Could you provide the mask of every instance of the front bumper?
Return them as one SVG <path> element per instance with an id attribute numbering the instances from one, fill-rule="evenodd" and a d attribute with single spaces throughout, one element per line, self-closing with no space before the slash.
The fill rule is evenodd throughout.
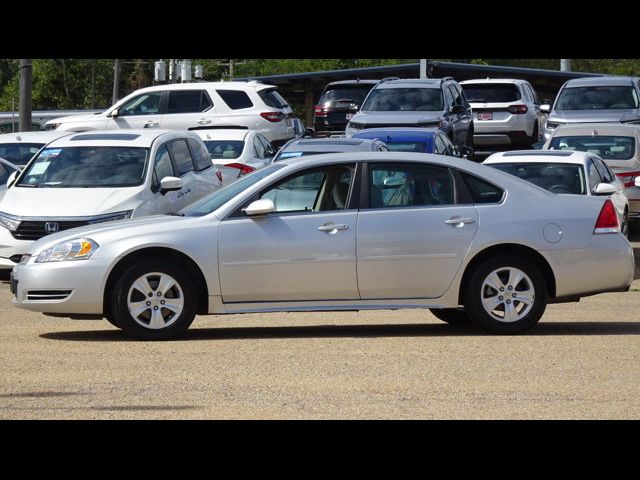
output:
<path id="1" fill-rule="evenodd" d="M 16 265 L 13 270 L 12 277 L 12 287 L 15 291 L 13 302 L 16 307 L 36 312 L 66 314 L 102 314 L 104 289 L 110 264 L 106 259 L 92 259 L 87 260 L 69 261 L 38 264 L 33 263 L 33 258 L 28 263 Z M 65 292 L 64 296 L 58 292 Z M 41 299 L 44 294 L 46 299 Z"/>
<path id="2" fill-rule="evenodd" d="M 24 254 L 27 253 L 33 243 L 33 240 L 19 240 L 13 237 L 9 230 L 3 227 L 0 227 L 0 270 L 4 269 L 5 270 L 13 268 L 18 263 L 16 260 Z"/>

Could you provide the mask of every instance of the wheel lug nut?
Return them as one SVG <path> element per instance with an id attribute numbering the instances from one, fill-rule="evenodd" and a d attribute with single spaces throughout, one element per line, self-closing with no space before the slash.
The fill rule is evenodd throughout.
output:
<path id="1" fill-rule="evenodd" d="M 503 300 L 503 296 L 499 296 L 499 300 L 503 301 L 501 300 Z"/>
<path id="2" fill-rule="evenodd" d="M 500 291 L 503 292 L 504 292 L 504 288 L 502 287 L 500 287 Z"/>
<path id="3" fill-rule="evenodd" d="M 516 298 L 517 295 L 515 293 L 511 295 L 513 296 L 511 297 Z"/>
<path id="4" fill-rule="evenodd" d="M 162 293 L 161 292 L 157 292 L 157 296 L 162 296 Z"/>
<path id="5" fill-rule="evenodd" d="M 154 306 L 153 308 L 154 310 L 158 310 L 159 307 L 158 306 Z"/>
<path id="6" fill-rule="evenodd" d="M 154 296 L 153 295 L 153 293 L 151 292 L 147 295 L 150 297 Z"/>
<path id="7" fill-rule="evenodd" d="M 507 300 L 506 303 L 509 304 L 511 303 L 511 300 Z"/>
<path id="8" fill-rule="evenodd" d="M 514 287 L 510 286 L 509 285 L 508 290 L 512 290 L 513 288 Z"/>
<path id="9" fill-rule="evenodd" d="M 162 306 L 163 305 L 165 304 L 165 300 L 161 300 L 160 302 Z"/>
<path id="10" fill-rule="evenodd" d="M 149 301 L 147 301 L 146 304 L 147 306 L 151 306 L 151 302 Z"/>

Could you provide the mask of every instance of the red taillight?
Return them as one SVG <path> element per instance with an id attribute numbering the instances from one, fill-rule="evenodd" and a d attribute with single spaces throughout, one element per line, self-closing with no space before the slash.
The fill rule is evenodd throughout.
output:
<path id="1" fill-rule="evenodd" d="M 608 198 L 604 203 L 595 225 L 593 234 L 618 233 L 620 230 L 618 216 L 612 201 Z"/>
<path id="2" fill-rule="evenodd" d="M 323 104 L 321 105 L 316 105 L 314 108 L 314 112 L 317 117 L 326 117 L 328 114 L 328 107 Z"/>
<path id="3" fill-rule="evenodd" d="M 508 106 L 508 111 L 513 114 L 524 114 L 528 112 L 528 109 L 526 105 L 513 105 L 509 107 Z"/>
<path id="4" fill-rule="evenodd" d="M 243 175 L 251 172 L 255 170 L 256 169 L 248 165 L 239 163 L 231 163 L 224 166 L 226 167 L 239 169 L 241 171 L 240 175 Z"/>
<path id="5" fill-rule="evenodd" d="M 640 171 L 634 171 L 632 172 L 616 173 L 615 175 L 623 182 L 625 187 L 634 187 L 635 185 L 635 178 L 636 176 L 640 176 Z"/>
<path id="6" fill-rule="evenodd" d="M 279 122 L 283 120 L 284 116 L 284 114 L 280 112 L 263 112 L 259 114 L 261 115 L 261 117 L 271 122 Z"/>
<path id="7" fill-rule="evenodd" d="M 220 170 L 218 169 L 216 172 L 216 176 L 219 180 L 221 183 L 223 180 L 222 175 Z"/>

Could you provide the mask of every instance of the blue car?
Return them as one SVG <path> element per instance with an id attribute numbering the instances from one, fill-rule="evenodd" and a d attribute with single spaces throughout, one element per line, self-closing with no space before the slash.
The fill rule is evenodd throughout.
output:
<path id="1" fill-rule="evenodd" d="M 470 158 L 473 154 L 473 150 L 469 147 L 456 148 L 446 134 L 438 128 L 429 128 L 396 127 L 392 128 L 375 128 L 365 129 L 355 134 L 352 138 L 379 140 L 385 143 L 390 151 L 434 153 L 443 155 Z"/>

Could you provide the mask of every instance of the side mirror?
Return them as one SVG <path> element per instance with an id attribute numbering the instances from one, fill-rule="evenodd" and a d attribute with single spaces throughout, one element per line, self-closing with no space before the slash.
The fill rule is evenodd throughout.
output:
<path id="1" fill-rule="evenodd" d="M 551 109 L 550 105 L 548 104 L 544 104 L 540 105 L 540 111 L 545 114 L 549 114 Z"/>
<path id="2" fill-rule="evenodd" d="M 109 117 L 113 118 L 117 118 L 119 114 L 118 108 L 116 108 L 110 112 Z"/>
<path id="3" fill-rule="evenodd" d="M 173 191 L 180 190 L 183 186 L 183 180 L 180 178 L 168 176 L 161 179 L 160 184 L 160 191 L 163 195 L 169 191 Z"/>
<path id="4" fill-rule="evenodd" d="M 640 188 L 640 176 L 636 176 L 638 177 L 635 177 L 634 183 L 637 188 Z"/>
<path id="5" fill-rule="evenodd" d="M 8 178 L 7 181 L 6 185 L 8 189 L 13 183 L 14 183 L 20 172 L 14 171 L 13 171 Z"/>
<path id="6" fill-rule="evenodd" d="M 451 107 L 451 113 L 455 114 L 459 114 L 464 113 L 465 109 L 463 105 L 456 104 Z"/>
<path id="7" fill-rule="evenodd" d="M 272 200 L 270 199 L 261 199 L 253 202 L 247 207 L 243 211 L 247 216 L 251 216 L 264 215 L 270 213 L 275 212 L 276 208 Z"/>
<path id="8" fill-rule="evenodd" d="M 462 146 L 459 151 L 460 153 L 461 158 L 466 158 L 468 159 L 472 157 L 474 152 L 473 148 L 472 148 L 468 146 Z"/>
<path id="9" fill-rule="evenodd" d="M 315 133 L 314 129 L 310 127 L 306 127 L 304 131 L 305 138 L 306 137 L 314 137 Z"/>
<path id="10" fill-rule="evenodd" d="M 616 192 L 617 191 L 616 186 L 608 183 L 600 183 L 593 189 L 592 193 L 595 195 L 610 195 Z"/>

